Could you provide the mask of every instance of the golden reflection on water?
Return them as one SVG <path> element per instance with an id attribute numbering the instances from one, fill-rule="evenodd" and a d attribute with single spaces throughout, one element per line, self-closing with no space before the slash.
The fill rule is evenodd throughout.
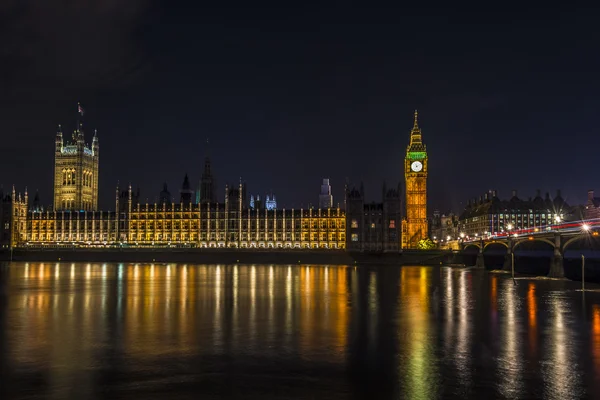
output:
<path id="1" fill-rule="evenodd" d="M 535 358 L 537 351 L 537 312 L 536 291 L 536 287 L 534 282 L 529 282 L 528 286 L 527 299 L 528 320 L 529 330 L 529 345 L 530 355 Z"/>
<path id="2" fill-rule="evenodd" d="M 226 336 L 232 339 L 233 348 L 244 342 L 250 347 L 284 336 L 288 346 L 301 345 L 300 354 L 318 353 L 331 362 L 331 355 L 321 352 L 322 348 L 334 349 L 333 356 L 339 361 L 345 360 L 349 321 L 349 285 L 346 267 L 322 267 L 306 266 L 296 267 L 256 266 L 209 266 L 149 264 L 57 264 L 29 264 L 24 268 L 12 270 L 11 280 L 37 286 L 19 293 L 20 313 L 16 316 L 24 326 L 37 325 L 29 336 L 14 347 L 14 353 L 24 357 L 38 347 L 60 339 L 53 334 L 59 329 L 61 340 L 79 343 L 89 351 L 105 332 L 106 316 L 115 310 L 122 328 L 122 349 L 125 354 L 140 359 L 150 359 L 170 351 L 188 351 L 200 341 L 207 352 L 223 352 Z M 370 309 L 375 319 L 377 313 L 377 276 L 372 274 L 370 286 Z M 77 358 L 73 351 L 71 357 Z"/>
<path id="3" fill-rule="evenodd" d="M 594 364 L 597 376 L 600 376 L 600 305 L 594 304 L 592 308 L 592 352 L 594 360 Z"/>
<path id="4" fill-rule="evenodd" d="M 228 354 L 259 359 L 275 357 L 279 360 L 300 359 L 318 366 L 335 364 L 346 371 L 351 357 L 363 350 L 376 360 L 368 368 L 380 368 L 379 362 L 387 356 L 386 338 L 393 344 L 389 363 L 394 362 L 402 398 L 436 398 L 446 390 L 444 380 L 450 370 L 456 393 L 470 395 L 480 383 L 478 375 L 487 370 L 497 382 L 490 397 L 520 398 L 524 396 L 530 374 L 540 374 L 544 380 L 539 389 L 548 398 L 569 398 L 574 396 L 580 384 L 577 348 L 571 341 L 576 338 L 569 300 L 551 291 L 544 291 L 544 284 L 533 281 L 515 285 L 512 280 L 492 275 L 479 282 L 471 271 L 420 267 L 403 267 L 390 282 L 382 271 L 326 266 L 124 264 L 82 264 L 28 263 L 9 268 L 8 283 L 10 295 L 6 318 L 6 344 L 8 364 L 17 369 L 39 364 L 48 369 L 54 398 L 87 398 L 96 378 L 89 371 L 99 368 L 98 360 L 108 353 L 120 360 L 117 367 L 124 373 L 153 368 L 165 358 Z M 591 352 L 595 376 L 600 376 L 600 306 L 593 303 L 590 328 Z M 487 347 L 477 326 L 493 338 Z M 387 337 L 382 338 L 382 327 L 388 326 Z M 359 347 L 350 338 L 363 340 Z M 75 395 L 69 387 L 80 387 Z M 476 292 L 482 282 L 484 291 Z M 352 328 L 362 333 L 354 336 Z M 357 365 L 365 360 L 358 357 Z"/>
<path id="5" fill-rule="evenodd" d="M 470 386 L 471 376 L 470 377 L 471 359 L 471 353 L 469 337 L 470 311 L 468 283 L 468 279 L 469 275 L 467 271 L 461 271 L 459 280 L 458 303 L 458 320 L 456 349 L 457 353 L 456 360 L 458 375 L 466 386 Z"/>
<path id="6" fill-rule="evenodd" d="M 417 399 L 428 399 L 437 389 L 436 372 L 436 364 L 434 360 L 433 347 L 435 339 L 435 330 L 430 328 L 429 301 L 430 297 L 428 291 L 430 277 L 433 269 L 425 267 L 403 267 L 401 271 L 400 289 L 399 298 L 402 309 L 400 332 L 400 348 L 405 349 L 405 358 L 401 358 L 400 362 L 407 363 L 408 369 L 405 379 L 406 398 Z"/>

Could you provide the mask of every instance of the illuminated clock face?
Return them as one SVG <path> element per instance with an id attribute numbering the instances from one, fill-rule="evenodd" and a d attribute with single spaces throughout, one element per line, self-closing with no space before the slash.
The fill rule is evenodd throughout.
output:
<path id="1" fill-rule="evenodd" d="M 421 162 L 419 161 L 414 161 L 411 165 L 411 170 L 415 172 L 419 172 L 422 170 L 423 166 Z"/>

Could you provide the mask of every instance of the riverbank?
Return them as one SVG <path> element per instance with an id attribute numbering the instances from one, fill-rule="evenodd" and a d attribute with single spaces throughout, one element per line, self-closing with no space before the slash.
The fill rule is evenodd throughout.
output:
<path id="1" fill-rule="evenodd" d="M 60 261 L 69 262 L 159 262 L 209 264 L 232 264 L 236 263 L 253 264 L 311 264 L 334 265 L 372 264 L 387 265 L 437 265 L 454 262 L 452 258 L 453 254 L 447 251 L 405 251 L 401 253 L 373 253 L 351 252 L 340 250 L 282 250 L 204 249 L 73 249 L 25 250 L 17 249 L 13 251 L 12 257 L 13 261 L 48 262 Z M 4 251 L 0 256 L 0 260 L 10 261 L 10 253 Z"/>

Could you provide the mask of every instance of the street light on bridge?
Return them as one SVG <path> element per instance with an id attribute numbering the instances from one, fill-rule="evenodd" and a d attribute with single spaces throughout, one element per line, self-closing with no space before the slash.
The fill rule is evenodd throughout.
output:
<path id="1" fill-rule="evenodd" d="M 587 224 L 583 224 L 582 226 L 582 230 L 586 232 L 588 232 L 590 230 L 590 226 Z"/>
<path id="2" fill-rule="evenodd" d="M 507 230 L 508 234 L 507 236 L 509 239 L 511 235 L 511 231 L 513 228 L 513 226 L 510 222 L 507 226 Z"/>

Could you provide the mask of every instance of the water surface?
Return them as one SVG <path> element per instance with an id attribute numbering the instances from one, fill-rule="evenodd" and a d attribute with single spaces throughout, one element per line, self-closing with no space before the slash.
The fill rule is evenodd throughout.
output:
<path id="1" fill-rule="evenodd" d="M 600 396 L 600 292 L 578 292 L 578 282 L 547 280 L 517 279 L 482 271 L 431 267 L 373 268 L 311 266 L 118 264 L 14 263 L 0 267 L 0 389 L 6 399 L 227 398 L 404 398 L 408 399 L 465 398 L 537 398 L 564 399 Z"/>

